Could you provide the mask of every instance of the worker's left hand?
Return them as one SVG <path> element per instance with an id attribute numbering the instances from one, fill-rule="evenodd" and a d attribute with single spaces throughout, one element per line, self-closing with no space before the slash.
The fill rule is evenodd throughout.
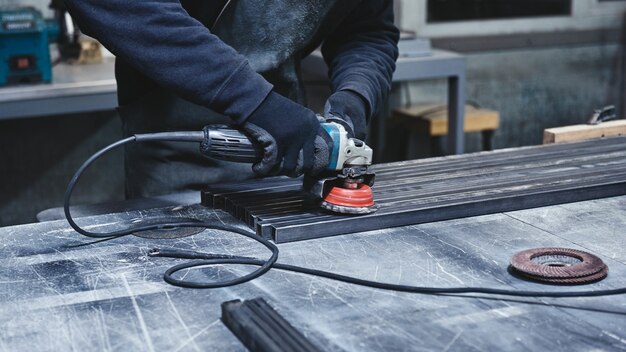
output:
<path id="1" fill-rule="evenodd" d="M 296 177 L 304 173 L 313 175 L 321 172 L 320 167 L 323 167 L 324 150 L 332 150 L 332 141 L 320 124 L 317 116 L 313 111 L 272 91 L 264 101 L 246 121 L 242 126 L 243 129 L 254 142 L 263 148 L 263 159 L 253 165 L 253 170 L 257 175 L 268 176 L 279 174 Z M 329 159 L 326 155 L 326 164 Z"/>
<path id="2" fill-rule="evenodd" d="M 333 93 L 326 102 L 324 113 L 327 122 L 336 122 L 344 126 L 348 133 L 348 137 L 353 138 L 355 137 L 361 140 L 365 140 L 367 125 L 367 114 L 365 102 L 358 94 L 347 90 L 343 90 Z"/>

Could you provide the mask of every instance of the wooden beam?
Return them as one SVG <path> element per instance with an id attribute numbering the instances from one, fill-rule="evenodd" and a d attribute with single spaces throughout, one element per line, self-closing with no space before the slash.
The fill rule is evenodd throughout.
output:
<path id="1" fill-rule="evenodd" d="M 433 136 L 440 136 L 447 135 L 448 131 L 448 110 L 446 105 L 430 104 L 417 104 L 409 107 L 394 109 L 394 117 L 418 133 Z M 499 123 L 499 112 L 486 109 L 479 109 L 469 105 L 465 107 L 464 132 L 479 132 L 487 130 L 497 130 Z"/>
<path id="2" fill-rule="evenodd" d="M 543 144 L 578 141 L 592 139 L 607 137 L 626 136 L 626 120 L 607 121 L 597 125 L 576 125 L 545 129 L 544 132 Z"/>

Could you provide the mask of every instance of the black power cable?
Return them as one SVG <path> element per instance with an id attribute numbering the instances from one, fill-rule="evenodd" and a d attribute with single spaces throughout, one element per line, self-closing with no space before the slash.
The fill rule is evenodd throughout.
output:
<path id="1" fill-rule="evenodd" d="M 149 252 L 149 256 L 189 259 L 194 261 L 173 266 L 164 273 L 164 280 L 173 285 L 186 288 L 217 288 L 235 285 L 249 281 L 263 275 L 272 268 L 311 275 L 362 286 L 394 291 L 433 295 L 448 294 L 473 293 L 522 297 L 552 297 L 556 298 L 575 297 L 588 297 L 626 294 L 626 288 L 607 290 L 581 291 L 530 291 L 502 289 L 479 287 L 452 287 L 448 288 L 434 287 L 425 287 L 384 283 L 362 279 L 320 270 L 285 264 L 277 263 L 279 249 L 275 244 L 252 233 L 232 226 L 223 226 L 205 222 L 182 221 L 178 222 L 168 222 L 136 226 L 123 230 L 101 233 L 90 232 L 77 225 L 70 214 L 70 199 L 73 191 L 80 177 L 89 166 L 102 155 L 115 148 L 133 142 L 158 141 L 203 142 L 204 132 L 166 132 L 160 133 L 136 135 L 116 142 L 98 151 L 83 163 L 76 172 L 70 181 L 64 196 L 64 211 L 68 222 L 73 229 L 79 233 L 88 237 L 104 239 L 110 239 L 129 235 L 137 232 L 160 229 L 169 229 L 183 227 L 200 227 L 219 230 L 237 234 L 251 239 L 265 246 L 272 253 L 269 259 L 264 260 L 255 258 L 167 249 L 154 249 Z M 215 282 L 200 282 L 188 281 L 174 278 L 174 274 L 180 270 L 223 264 L 232 265 L 247 265 L 258 266 L 259 269 L 235 279 Z"/>

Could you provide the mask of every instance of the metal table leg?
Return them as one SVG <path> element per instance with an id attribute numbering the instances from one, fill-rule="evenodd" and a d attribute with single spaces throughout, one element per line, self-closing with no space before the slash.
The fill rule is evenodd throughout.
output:
<path id="1" fill-rule="evenodd" d="M 464 149 L 464 125 L 465 91 L 465 74 L 462 72 L 455 76 L 448 77 L 448 154 L 462 154 Z"/>

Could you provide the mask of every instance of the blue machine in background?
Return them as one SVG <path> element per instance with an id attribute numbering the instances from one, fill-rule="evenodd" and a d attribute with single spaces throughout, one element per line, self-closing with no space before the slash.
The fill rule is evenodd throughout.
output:
<path id="1" fill-rule="evenodd" d="M 45 20 L 40 11 L 32 7 L 0 7 L 0 86 L 10 84 L 34 82 L 50 82 L 52 78 L 52 67 L 49 44 L 57 40 L 59 33 L 59 24 L 54 20 Z"/>

